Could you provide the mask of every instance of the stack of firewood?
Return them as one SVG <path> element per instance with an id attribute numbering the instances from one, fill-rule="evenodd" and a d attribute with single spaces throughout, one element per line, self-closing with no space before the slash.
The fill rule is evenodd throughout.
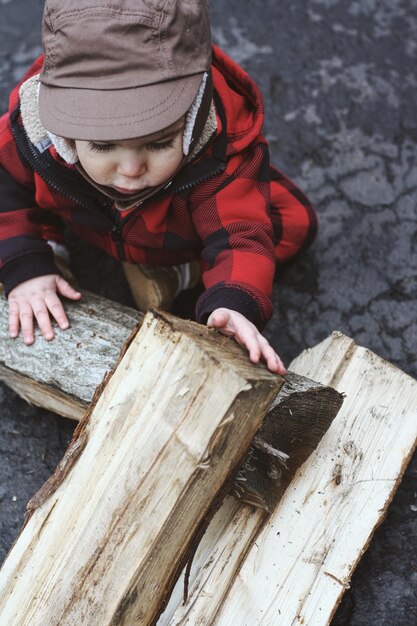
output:
<path id="1" fill-rule="evenodd" d="M 68 450 L 53 475 L 29 503 L 27 520 L 0 573 L 0 623 L 10 626 L 129 625 L 173 625 L 328 624 L 373 531 L 383 517 L 412 452 L 417 436 L 417 382 L 338 332 L 296 359 L 286 380 L 248 362 L 247 354 L 230 340 L 199 325 L 153 311 L 142 320 L 134 311 L 86 294 L 83 304 L 69 305 L 72 330 L 58 333 L 53 343 L 38 339 L 31 348 L 7 338 L 6 303 L 0 304 L 0 378 L 33 403 L 80 420 Z"/>

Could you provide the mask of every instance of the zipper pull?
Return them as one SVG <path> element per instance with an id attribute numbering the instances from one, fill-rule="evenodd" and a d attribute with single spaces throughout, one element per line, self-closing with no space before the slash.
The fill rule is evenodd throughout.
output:
<path id="1" fill-rule="evenodd" d="M 112 240 L 116 243 L 121 243 L 122 239 L 121 237 L 121 233 L 118 225 L 114 225 L 111 230 L 111 234 Z"/>

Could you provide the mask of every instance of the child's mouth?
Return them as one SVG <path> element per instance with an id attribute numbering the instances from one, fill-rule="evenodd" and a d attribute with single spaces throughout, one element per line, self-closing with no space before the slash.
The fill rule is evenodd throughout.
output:
<path id="1" fill-rule="evenodd" d="M 140 191 L 142 191 L 142 189 L 128 189 L 116 186 L 113 186 L 114 189 L 119 192 L 123 194 L 132 194 L 137 193 Z"/>

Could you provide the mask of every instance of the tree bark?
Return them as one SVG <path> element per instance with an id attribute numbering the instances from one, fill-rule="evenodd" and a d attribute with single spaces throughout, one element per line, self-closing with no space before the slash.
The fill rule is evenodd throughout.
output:
<path id="1" fill-rule="evenodd" d="M 270 407 L 242 465 L 235 477 L 233 495 L 241 501 L 266 510 L 271 513 L 277 505 L 298 469 L 315 449 L 342 406 L 343 396 L 331 387 L 323 385 L 305 377 L 289 372 L 285 377 L 285 383 Z"/>
<path id="2" fill-rule="evenodd" d="M 11 339 L 8 335 L 8 306 L 5 298 L 0 295 L 0 379 L 28 402 L 72 419 L 80 420 L 92 399 L 96 388 L 116 363 L 125 343 L 138 324 L 143 320 L 143 314 L 132 309 L 88 292 L 83 292 L 83 299 L 78 302 L 66 301 L 65 306 L 71 325 L 69 329 L 63 331 L 54 327 L 55 340 L 48 342 L 39 335 L 39 329 L 35 331 L 35 344 L 26 347 L 21 338 Z"/>

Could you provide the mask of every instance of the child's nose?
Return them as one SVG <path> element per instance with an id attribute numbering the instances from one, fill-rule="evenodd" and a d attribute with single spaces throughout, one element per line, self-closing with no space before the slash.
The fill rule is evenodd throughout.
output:
<path id="1" fill-rule="evenodd" d="M 135 178 L 143 175 L 146 171 L 146 158 L 142 151 L 135 152 L 130 152 L 124 155 L 120 160 L 118 167 L 118 173 L 128 178 Z"/>

